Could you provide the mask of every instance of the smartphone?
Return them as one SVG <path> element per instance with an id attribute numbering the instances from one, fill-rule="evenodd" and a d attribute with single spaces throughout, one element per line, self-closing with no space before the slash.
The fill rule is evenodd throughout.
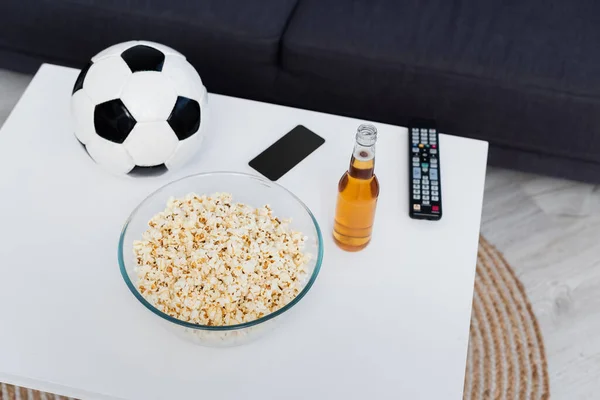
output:
<path id="1" fill-rule="evenodd" d="M 250 166 L 264 176 L 275 182 L 293 168 L 324 143 L 325 139 L 319 136 L 302 125 L 298 125 L 249 162 Z"/>

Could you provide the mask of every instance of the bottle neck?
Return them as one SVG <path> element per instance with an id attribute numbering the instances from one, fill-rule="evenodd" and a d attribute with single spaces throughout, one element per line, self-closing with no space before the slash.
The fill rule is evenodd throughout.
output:
<path id="1" fill-rule="evenodd" d="M 348 170 L 350 176 L 358 179 L 371 179 L 374 175 L 375 149 L 374 144 L 370 146 L 364 146 L 358 143 L 355 143 L 353 154 L 351 160 L 349 171 Z"/>

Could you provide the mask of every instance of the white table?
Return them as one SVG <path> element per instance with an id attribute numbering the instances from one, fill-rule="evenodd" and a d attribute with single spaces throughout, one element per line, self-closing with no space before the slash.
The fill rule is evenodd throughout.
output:
<path id="1" fill-rule="evenodd" d="M 441 134 L 444 216 L 440 222 L 411 220 L 407 214 L 406 128 L 376 123 L 379 133 L 376 168 L 381 188 L 372 244 L 359 254 L 338 250 L 331 237 L 337 182 L 348 164 L 358 120 L 211 94 L 210 142 L 192 164 L 173 174 L 153 179 L 128 179 L 111 176 L 94 165 L 73 137 L 68 100 L 78 71 L 45 64 L 39 71 L 0 132 L 0 381 L 82 398 L 165 399 L 462 399 L 462 394 L 488 143 Z M 205 348 L 183 341 L 165 329 L 130 293 L 119 274 L 116 256 L 119 231 L 130 211 L 151 191 L 170 180 L 196 172 L 219 170 L 252 171 L 246 162 L 299 123 L 327 138 L 324 145 L 280 180 L 312 209 L 325 235 L 325 259 L 315 286 L 276 330 L 252 344 L 231 348 Z"/>

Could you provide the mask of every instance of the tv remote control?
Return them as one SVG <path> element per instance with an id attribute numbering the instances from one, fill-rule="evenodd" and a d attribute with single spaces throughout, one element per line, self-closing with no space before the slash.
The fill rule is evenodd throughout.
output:
<path id="1" fill-rule="evenodd" d="M 416 121 L 410 124 L 408 137 L 409 143 L 409 214 L 412 219 L 440 220 L 442 216 L 442 198 L 438 132 L 434 123 L 430 121 Z"/>

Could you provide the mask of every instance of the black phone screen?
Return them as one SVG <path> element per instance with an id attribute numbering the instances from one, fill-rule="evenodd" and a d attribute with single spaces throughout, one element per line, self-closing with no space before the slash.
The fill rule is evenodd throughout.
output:
<path id="1" fill-rule="evenodd" d="M 253 159 L 248 163 L 251 167 L 272 181 L 276 181 L 318 148 L 326 141 L 322 138 L 302 125 L 298 125 Z"/>

